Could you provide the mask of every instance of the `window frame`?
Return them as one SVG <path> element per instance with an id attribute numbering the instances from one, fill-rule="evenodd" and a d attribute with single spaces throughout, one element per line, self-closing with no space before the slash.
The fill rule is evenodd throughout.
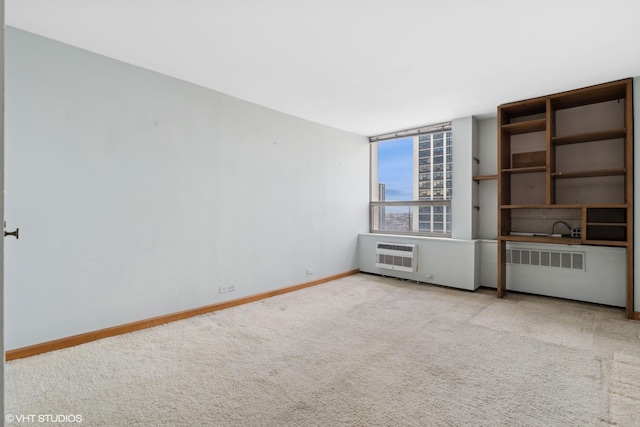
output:
<path id="1" fill-rule="evenodd" d="M 370 207 L 369 229 L 371 233 L 405 235 L 447 238 L 451 238 L 453 224 L 451 220 L 447 224 L 447 218 L 452 218 L 451 207 L 453 196 L 452 188 L 453 182 L 453 174 L 452 151 L 453 144 L 451 122 L 443 124 L 408 130 L 369 138 L 370 144 Z M 385 185 L 378 180 L 378 160 L 377 143 L 404 138 L 410 136 L 414 138 L 412 182 L 414 189 L 414 200 L 403 200 L 393 201 L 379 200 L 379 184 Z M 386 207 L 397 207 L 406 206 L 412 207 L 410 211 L 409 230 L 386 230 L 379 227 L 381 210 Z M 429 172 L 420 172 L 420 152 L 427 152 L 420 138 L 421 135 L 443 133 L 443 138 L 436 148 L 435 140 L 430 141 L 429 154 L 433 160 L 435 150 L 442 150 L 443 163 L 435 165 L 429 162 Z M 421 187 L 420 175 L 429 174 L 431 183 L 433 183 L 435 173 L 443 177 L 438 180 L 443 182 L 444 186 L 436 187 L 432 184 L 427 188 Z M 431 207 L 429 214 L 430 231 L 420 231 L 421 217 L 428 214 L 420 212 L 423 207 Z M 429 192 L 429 196 L 422 197 L 432 197 L 435 191 L 441 191 L 443 199 L 420 200 L 420 192 Z M 438 223 L 442 224 L 443 232 L 434 230 L 434 219 L 435 215 L 441 215 L 444 220 Z M 433 212 L 436 205 L 445 207 L 441 213 Z M 447 150 L 447 138 L 451 138 L 451 149 Z M 449 198 L 444 200 L 449 192 Z"/>

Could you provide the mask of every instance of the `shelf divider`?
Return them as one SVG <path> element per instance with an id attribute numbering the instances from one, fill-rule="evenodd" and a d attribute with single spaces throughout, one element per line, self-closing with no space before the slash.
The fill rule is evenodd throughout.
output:
<path id="1" fill-rule="evenodd" d="M 618 139 L 624 138 L 626 134 L 626 128 L 621 129 L 616 129 L 597 131 L 584 133 L 573 135 L 558 137 L 552 137 L 552 143 L 556 145 L 562 145 L 588 142 L 605 140 Z"/>
<path id="2" fill-rule="evenodd" d="M 532 167 L 528 167 L 514 168 L 502 169 L 502 172 L 505 173 L 515 174 L 516 173 L 526 173 L 545 172 L 546 170 L 546 166 L 536 166 Z"/>
<path id="3" fill-rule="evenodd" d="M 553 178 L 560 179 L 591 177 L 616 176 L 623 175 L 627 174 L 625 169 L 604 169 L 602 170 L 581 171 L 569 172 L 556 172 L 551 174 Z"/>
<path id="4" fill-rule="evenodd" d="M 531 120 L 506 124 L 501 126 L 502 130 L 512 135 L 545 131 L 546 127 L 546 121 L 545 117 L 540 119 Z"/>

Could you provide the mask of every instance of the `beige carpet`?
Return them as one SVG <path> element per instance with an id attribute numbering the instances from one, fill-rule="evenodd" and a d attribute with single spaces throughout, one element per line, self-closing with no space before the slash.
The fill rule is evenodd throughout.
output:
<path id="1" fill-rule="evenodd" d="M 625 320 L 621 309 L 511 293 L 501 301 L 489 289 L 474 293 L 361 274 L 300 291 L 150 329 L 8 363 L 6 369 L 6 414 L 82 414 L 82 422 L 56 425 L 109 426 L 589 426 L 640 426 L 640 322 Z"/>

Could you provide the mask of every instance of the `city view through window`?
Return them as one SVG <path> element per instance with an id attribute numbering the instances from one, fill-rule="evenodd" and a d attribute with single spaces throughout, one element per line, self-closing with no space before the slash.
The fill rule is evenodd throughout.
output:
<path id="1" fill-rule="evenodd" d="M 375 181 L 378 185 L 377 192 L 372 199 L 381 202 L 373 206 L 372 230 L 410 232 L 448 236 L 451 232 L 452 164 L 452 144 L 451 131 L 443 131 L 378 142 L 371 148 L 378 151 L 376 157 L 377 161 L 373 168 Z M 406 202 L 401 204 L 392 202 Z"/>

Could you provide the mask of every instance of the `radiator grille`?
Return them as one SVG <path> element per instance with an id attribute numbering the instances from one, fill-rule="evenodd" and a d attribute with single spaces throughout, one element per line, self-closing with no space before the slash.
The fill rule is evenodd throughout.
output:
<path id="1" fill-rule="evenodd" d="M 530 248 L 521 248 L 517 249 L 507 249 L 506 258 L 506 263 L 513 265 L 522 265 L 546 267 L 566 269 L 573 270 L 586 271 L 586 256 L 584 252 L 539 250 Z"/>

